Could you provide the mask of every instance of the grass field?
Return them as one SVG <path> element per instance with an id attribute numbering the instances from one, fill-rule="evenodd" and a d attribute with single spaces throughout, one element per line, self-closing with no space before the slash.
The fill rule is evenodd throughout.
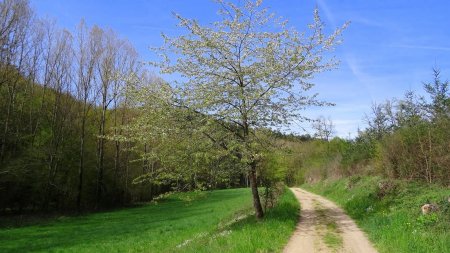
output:
<path id="1" fill-rule="evenodd" d="M 333 200 L 345 209 L 348 214 L 357 221 L 358 225 L 366 232 L 371 240 L 381 252 L 428 253 L 432 252 L 437 253 L 450 252 L 450 204 L 447 199 L 450 195 L 450 189 L 443 187 L 426 185 L 417 183 L 401 181 L 390 181 L 391 188 L 381 193 L 378 184 L 385 181 L 377 177 L 352 177 L 336 181 L 325 181 L 311 185 L 303 185 L 304 188 L 327 197 Z M 430 215 L 422 215 L 420 207 L 428 201 L 439 204 L 440 211 Z"/>
<path id="2" fill-rule="evenodd" d="M 295 227 L 299 207 L 291 191 L 285 191 L 281 197 L 277 206 L 269 211 L 263 221 L 257 222 L 252 214 L 250 189 L 231 189 L 206 192 L 197 192 L 174 194 L 158 202 L 140 207 L 132 208 L 77 217 L 64 217 L 38 225 L 0 229 L 0 252 L 28 252 L 32 251 L 51 252 L 267 252 L 280 251 L 287 241 Z"/>

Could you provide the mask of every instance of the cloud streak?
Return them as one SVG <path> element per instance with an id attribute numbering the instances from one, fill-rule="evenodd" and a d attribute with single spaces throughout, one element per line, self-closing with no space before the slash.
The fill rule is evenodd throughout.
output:
<path id="1" fill-rule="evenodd" d="M 336 24 L 336 22 L 334 16 L 330 10 L 327 4 L 322 0 L 318 0 L 317 2 L 320 9 L 322 9 L 325 15 L 325 16 L 329 22 L 330 22 L 333 27 L 337 27 Z"/>
<path id="2" fill-rule="evenodd" d="M 401 44 L 397 44 L 399 45 L 393 44 L 395 45 L 386 45 L 389 47 L 397 48 L 414 49 L 434 50 L 446 51 L 450 51 L 450 47 L 434 46 L 427 46 L 415 45 Z"/>

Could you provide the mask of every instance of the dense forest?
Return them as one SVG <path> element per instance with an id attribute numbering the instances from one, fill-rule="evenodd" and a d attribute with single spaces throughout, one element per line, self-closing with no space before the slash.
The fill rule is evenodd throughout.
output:
<path id="1" fill-rule="evenodd" d="M 272 87 L 261 87 L 262 95 L 253 97 L 255 110 L 241 116 L 242 110 L 234 110 L 235 104 L 221 105 L 207 94 L 210 90 L 201 91 L 206 98 L 198 101 L 211 107 L 188 107 L 174 87 L 148 70 L 131 43 L 108 29 L 88 25 L 81 21 L 75 32 L 58 28 L 54 22 L 36 17 L 27 0 L 5 0 L 0 3 L 0 194 L 0 210 L 7 213 L 12 212 L 52 210 L 64 211 L 101 209 L 151 200 L 162 193 L 173 190 L 186 191 L 248 186 L 271 186 L 280 181 L 293 185 L 325 178 L 355 175 L 374 175 L 450 185 L 450 98 L 448 82 L 443 81 L 438 70 L 434 70 L 434 80 L 423 85 L 427 96 L 422 97 L 409 90 L 403 98 L 372 105 L 372 112 L 365 116 L 368 127 L 360 131 L 355 139 L 332 138 L 332 123 L 322 118 L 314 121 L 315 137 L 288 135 L 275 131 L 271 123 L 287 121 L 281 113 L 290 113 L 289 106 L 297 102 L 302 105 L 328 105 L 321 101 L 285 99 L 282 112 L 279 105 L 263 97 Z M 168 73 L 179 71 L 195 71 L 195 63 L 181 62 L 190 68 L 169 69 L 164 62 L 158 66 Z M 315 70 L 307 68 L 292 79 L 312 76 Z M 312 59 L 311 66 L 318 66 L 321 62 L 316 55 L 306 55 Z M 320 36 L 320 43 L 333 43 L 335 36 L 325 40 Z M 268 189 L 263 195 L 266 199 L 271 193 Z M 322 65 L 323 70 L 334 66 Z M 181 19 L 188 27 L 190 22 Z M 251 121 L 252 117 L 264 120 Z M 305 90 L 312 87 L 305 83 Z"/>
<path id="2" fill-rule="evenodd" d="M 140 99 L 158 98 L 163 81 L 148 72 L 139 60 L 139 56 L 131 44 L 110 30 L 95 26 L 89 27 L 82 20 L 74 32 L 59 28 L 51 21 L 37 18 L 26 0 L 7 0 L 0 3 L 1 22 L 0 105 L 1 138 L 0 147 L 0 207 L 3 211 L 48 210 L 81 210 L 110 207 L 150 200 L 159 194 L 173 189 L 188 190 L 200 188 L 225 187 L 245 184 L 245 178 L 227 154 L 215 153 L 208 141 L 212 136 L 197 138 L 194 125 L 199 123 L 199 115 L 192 115 L 181 108 L 170 107 L 156 108 L 156 103 L 143 105 Z M 128 124 L 144 113 L 153 124 L 135 120 L 133 125 Z M 133 128 L 143 130 L 140 135 L 126 134 Z M 145 95 L 135 93 L 136 90 L 147 91 Z M 141 124 L 154 128 L 140 129 Z"/>

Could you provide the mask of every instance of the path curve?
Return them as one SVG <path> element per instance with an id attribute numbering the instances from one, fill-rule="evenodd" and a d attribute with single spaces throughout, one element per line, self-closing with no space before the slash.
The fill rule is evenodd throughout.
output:
<path id="1" fill-rule="evenodd" d="M 284 250 L 283 253 L 294 253 L 299 252 L 306 253 L 321 252 L 325 253 L 330 252 L 357 253 L 378 253 L 372 245 L 363 232 L 358 228 L 353 220 L 340 208 L 332 202 L 321 196 L 311 193 L 300 188 L 291 188 L 291 190 L 299 201 L 301 206 L 300 219 L 295 231 Z M 337 248 L 331 248 L 326 245 L 323 240 L 323 235 L 321 235 L 318 228 L 319 224 L 317 205 L 320 205 L 321 211 L 324 211 L 329 219 L 336 223 L 339 236 L 342 238 L 342 245 Z"/>

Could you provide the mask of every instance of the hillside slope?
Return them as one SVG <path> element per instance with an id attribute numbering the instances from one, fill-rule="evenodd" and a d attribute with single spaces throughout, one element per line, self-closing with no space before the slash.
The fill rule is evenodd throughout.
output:
<path id="1" fill-rule="evenodd" d="M 450 204 L 447 200 L 450 196 L 450 189 L 440 186 L 427 185 L 413 182 L 386 180 L 378 177 L 360 177 L 356 176 L 335 181 L 324 181 L 314 184 L 303 185 L 304 188 L 327 197 L 331 199 L 343 207 L 346 211 L 368 235 L 371 240 L 381 252 L 413 252 L 417 253 L 424 252 L 433 252 L 437 253 L 450 252 Z M 421 206 L 428 202 L 438 204 L 441 209 L 437 212 L 427 215 L 421 215 Z"/>

